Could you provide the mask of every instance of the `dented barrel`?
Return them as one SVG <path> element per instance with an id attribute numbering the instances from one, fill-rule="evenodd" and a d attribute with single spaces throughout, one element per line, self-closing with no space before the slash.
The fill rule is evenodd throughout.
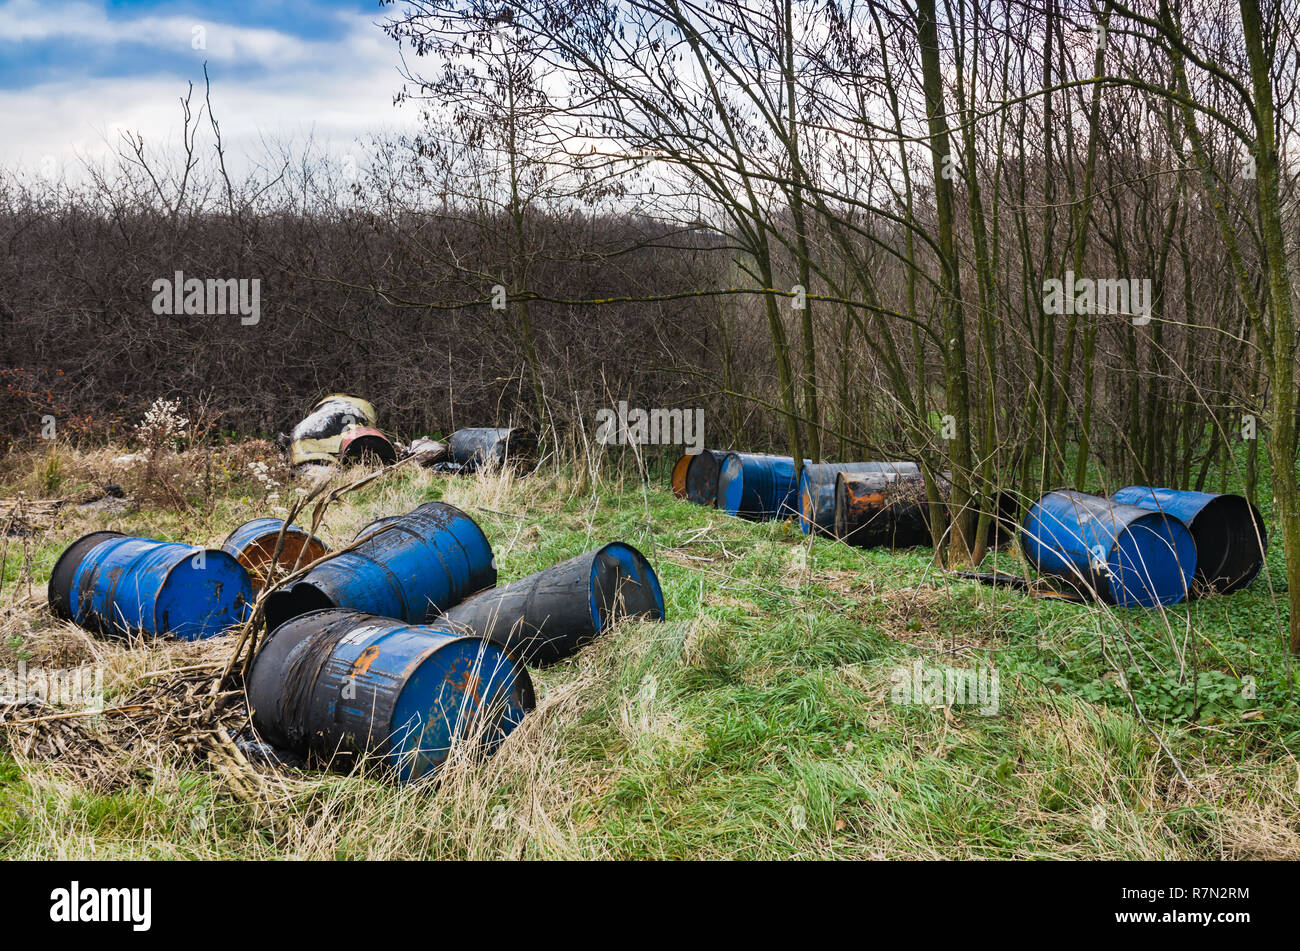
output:
<path id="1" fill-rule="evenodd" d="M 456 431 L 448 439 L 448 451 L 452 461 L 468 468 L 496 467 L 511 461 L 523 460 L 530 456 L 536 448 L 535 441 L 523 428 L 469 428 Z"/>
<path id="2" fill-rule="evenodd" d="M 1197 552 L 1193 537 L 1184 523 L 1174 516 L 1067 489 L 1044 494 L 1028 511 L 1021 532 L 1022 547 L 1028 560 L 1041 573 L 1056 575 L 1114 605 L 1123 607 L 1171 605 L 1186 597 L 1196 572 Z"/>
<path id="3" fill-rule="evenodd" d="M 1229 593 L 1248 586 L 1262 568 L 1267 547 L 1267 531 L 1261 512 L 1243 496 L 1128 485 L 1111 495 L 1113 501 L 1171 515 L 1184 523 L 1190 531 L 1196 546 L 1196 568 L 1192 592 L 1199 597 L 1214 593 Z"/>
<path id="4" fill-rule="evenodd" d="M 642 617 L 660 621 L 665 617 L 665 603 L 657 576 L 644 555 L 629 545 L 616 541 L 505 586 L 484 591 L 448 610 L 441 620 L 456 630 L 464 630 L 497 641 L 527 663 L 541 667 L 565 659 L 624 617 Z"/>
<path id="5" fill-rule="evenodd" d="M 49 605 L 55 615 L 101 634 L 143 634 L 194 640 L 216 636 L 245 619 L 254 594 L 247 570 L 224 551 L 98 531 L 77 540 L 64 551 L 54 566 L 49 585 Z"/>
<path id="6" fill-rule="evenodd" d="M 263 589 L 273 567 L 278 567 L 284 574 L 308 565 L 328 553 L 328 546 L 305 530 L 293 524 L 286 525 L 280 518 L 261 518 L 249 521 L 239 526 L 230 533 L 222 544 L 222 550 L 234 557 L 248 571 L 255 595 Z"/>
<path id="7" fill-rule="evenodd" d="M 900 548 L 931 545 L 933 541 L 925 479 L 920 473 L 896 472 L 843 472 L 836 473 L 833 530 L 835 537 L 848 544 L 864 548 L 879 547 Z M 942 500 L 950 498 L 951 484 L 946 478 L 938 477 L 937 486 Z"/>
<path id="8" fill-rule="evenodd" d="M 730 514 L 753 520 L 764 520 L 788 517 L 796 513 L 795 493 L 797 486 L 793 457 L 744 453 L 728 453 L 722 463 L 717 492 L 717 507 Z"/>
<path id="9" fill-rule="evenodd" d="M 714 507 L 718 498 L 718 488 L 722 464 L 727 454 L 723 451 L 706 449 L 697 455 L 689 457 L 691 461 L 685 475 L 685 496 L 688 500 L 697 504 Z"/>
<path id="10" fill-rule="evenodd" d="M 800 528 L 805 535 L 814 532 L 829 535 L 834 534 L 836 476 L 841 472 L 856 473 L 888 473 L 917 475 L 920 471 L 917 464 L 909 462 L 855 462 L 841 463 L 806 464 L 802 467 L 798 485 L 797 500 Z"/>
<path id="11" fill-rule="evenodd" d="M 327 609 L 302 614 L 276 629 L 258 653 L 248 675 L 247 692 L 253 723 L 262 739 L 273 746 L 344 769 L 364 760 L 375 761 L 402 782 L 412 781 L 436 772 L 457 745 L 466 744 L 481 753 L 491 753 L 534 706 L 533 686 L 525 667 L 499 645 L 483 638 L 453 634 L 442 625 L 410 625 L 396 620 L 347 610 Z"/>
<path id="12" fill-rule="evenodd" d="M 357 535 L 360 544 L 323 562 L 292 584 L 269 595 L 264 609 L 269 629 L 307 611 L 332 607 L 346 608 L 417 623 L 430 619 L 475 591 L 496 585 L 496 573 L 490 544 L 474 519 L 453 505 L 431 501 L 406 514 L 382 518 L 363 527 Z"/>

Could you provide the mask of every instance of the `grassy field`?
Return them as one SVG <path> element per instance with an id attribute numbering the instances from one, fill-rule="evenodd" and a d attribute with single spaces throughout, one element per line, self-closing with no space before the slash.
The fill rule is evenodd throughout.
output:
<path id="1" fill-rule="evenodd" d="M 790 523 L 748 523 L 674 499 L 664 486 L 566 476 L 447 478 L 412 469 L 392 474 L 331 507 L 323 535 L 337 545 L 372 518 L 440 498 L 470 511 L 490 537 L 503 583 L 613 539 L 640 547 L 659 573 L 668 607 L 667 623 L 625 623 L 569 662 L 534 674 L 539 706 L 493 758 L 447 769 L 437 783 L 398 788 L 372 776 L 293 773 L 277 778 L 261 800 L 238 799 L 205 765 L 137 752 L 133 782 L 113 787 L 71 775 L 58 760 L 28 760 L 0 740 L 0 855 L 9 858 L 1225 858 L 1300 857 L 1300 712 L 1292 698 L 1282 636 L 1286 605 L 1269 594 L 1284 584 L 1277 544 L 1268 571 L 1249 591 L 1159 611 L 1123 611 L 1039 600 L 944 577 L 924 551 L 863 551 L 802 535 Z M 0 667 L 103 665 L 110 704 L 152 673 L 230 651 L 229 637 L 197 645 L 100 640 L 48 616 L 44 587 L 54 560 L 69 540 L 98 527 L 215 545 L 241 520 L 271 513 L 293 484 L 269 487 L 247 473 L 264 444 L 179 459 L 169 479 L 208 498 L 189 509 L 162 496 L 121 513 L 64 507 L 53 522 L 7 540 L 5 586 L 0 592 Z M 116 452 L 58 452 L 10 459 L 2 477 L 4 497 L 68 497 L 111 477 L 142 499 L 138 462 L 113 462 Z M 998 690 L 975 705 L 913 702 L 898 689 L 903 678 L 946 668 L 983 674 Z"/>

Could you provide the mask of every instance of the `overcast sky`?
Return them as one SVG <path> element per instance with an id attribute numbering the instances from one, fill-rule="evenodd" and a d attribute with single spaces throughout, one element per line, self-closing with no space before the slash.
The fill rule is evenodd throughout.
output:
<path id="1" fill-rule="evenodd" d="M 258 154 L 260 139 L 301 140 L 312 134 L 335 154 L 348 154 L 359 135 L 409 126 L 415 121 L 415 108 L 391 105 L 400 84 L 398 48 L 377 25 L 393 13 L 373 0 L 85 0 L 67 3 L 44 0 L 0 0 L 0 165 L 34 171 L 55 163 L 61 171 L 76 165 L 78 155 L 97 157 L 116 144 L 120 130 L 138 131 L 152 141 L 177 143 L 181 119 L 178 101 L 192 80 L 201 100 L 203 63 L 212 78 L 214 108 L 232 154 Z"/>

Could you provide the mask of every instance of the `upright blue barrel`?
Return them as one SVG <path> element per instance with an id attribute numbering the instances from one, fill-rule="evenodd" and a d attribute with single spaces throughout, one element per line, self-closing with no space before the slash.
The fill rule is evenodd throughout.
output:
<path id="1" fill-rule="evenodd" d="M 245 620 L 254 594 L 248 573 L 236 559 L 223 551 L 97 531 L 72 543 L 59 558 L 51 575 L 49 601 L 53 614 L 105 635 L 139 633 L 190 640 L 212 637 Z"/>
<path id="2" fill-rule="evenodd" d="M 646 558 L 635 547 L 616 541 L 499 588 L 488 589 L 447 610 L 439 622 L 499 642 L 527 664 L 543 666 L 561 661 L 607 630 L 617 620 L 631 616 L 662 620 L 665 615 L 665 602 L 657 576 Z"/>
<path id="3" fill-rule="evenodd" d="M 797 498 L 800 529 L 805 535 L 815 531 L 819 534 L 834 535 L 836 477 L 841 471 L 853 474 L 876 473 L 891 473 L 901 475 L 920 475 L 920 468 L 915 462 L 855 462 L 841 463 L 804 464 L 799 477 Z"/>
<path id="4" fill-rule="evenodd" d="M 264 605 L 268 626 L 273 629 L 293 617 L 311 610 L 338 607 L 419 623 L 432 618 L 474 592 L 495 585 L 496 575 L 490 544 L 474 519 L 453 505 L 429 501 L 407 514 L 379 519 L 363 527 L 355 537 L 362 542 L 357 547 L 322 562 L 296 582 L 271 594 Z"/>
<path id="5" fill-rule="evenodd" d="M 501 646 L 482 638 L 454 634 L 443 625 L 409 625 L 393 619 L 345 610 L 327 609 L 302 614 L 274 630 L 256 657 L 248 676 L 247 690 L 254 727 L 265 742 L 338 768 L 371 758 L 404 783 L 437 772 L 457 744 L 469 744 L 476 752 L 491 753 L 534 706 L 533 688 L 527 670 Z"/>
<path id="6" fill-rule="evenodd" d="M 743 453 L 728 453 L 723 461 L 718 484 L 717 506 L 725 512 L 753 520 L 782 518 L 797 514 L 795 496 L 797 485 L 793 457 Z"/>
<path id="7" fill-rule="evenodd" d="M 1267 547 L 1266 525 L 1258 509 L 1243 496 L 1127 485 L 1111 496 L 1114 501 L 1168 514 L 1179 519 L 1188 526 L 1196 545 L 1197 557 L 1193 594 L 1203 596 L 1213 593 L 1229 593 L 1248 586 L 1262 568 Z"/>
<path id="8" fill-rule="evenodd" d="M 1039 572 L 1060 576 L 1075 584 L 1094 590 L 1102 600 L 1121 607 L 1168 605 L 1181 601 L 1187 594 L 1196 570 L 1196 545 L 1188 528 L 1172 516 L 1070 490 L 1048 492 L 1031 507 L 1022 526 L 1021 539 L 1026 556 Z"/>

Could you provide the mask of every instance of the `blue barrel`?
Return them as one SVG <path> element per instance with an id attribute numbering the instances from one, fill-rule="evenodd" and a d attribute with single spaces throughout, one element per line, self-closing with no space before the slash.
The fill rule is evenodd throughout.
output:
<path id="1" fill-rule="evenodd" d="M 845 472 L 853 474 L 876 473 L 891 473 L 901 475 L 919 475 L 920 471 L 918 464 L 907 462 L 855 462 L 842 463 L 805 464 L 801 471 L 798 485 L 797 500 L 800 528 L 805 535 L 815 531 L 819 534 L 834 535 L 836 479 L 838 473 Z"/>
<path id="2" fill-rule="evenodd" d="M 1186 597 L 1196 571 L 1196 545 L 1184 522 L 1164 514 L 1067 489 L 1045 494 L 1029 509 L 1020 533 L 1025 555 L 1039 572 L 1060 576 L 1076 586 L 1092 590 L 1104 601 L 1121 607 L 1171 605 Z"/>
<path id="3" fill-rule="evenodd" d="M 728 453 L 723 461 L 719 478 L 717 496 L 717 507 L 730 514 L 754 520 L 782 518 L 797 514 L 795 466 L 792 457 L 743 453 Z"/>
<path id="4" fill-rule="evenodd" d="M 474 519 L 453 505 L 429 501 L 406 514 L 378 519 L 357 532 L 358 547 L 326 560 L 290 586 L 274 592 L 266 599 L 265 612 L 268 627 L 273 629 L 289 619 L 312 610 L 335 607 L 400 619 L 413 624 L 431 619 L 474 592 L 496 585 L 496 573 L 491 546 Z"/>
<path id="5" fill-rule="evenodd" d="M 51 574 L 49 602 L 54 615 L 105 635 L 140 633 L 194 640 L 215 636 L 245 620 L 254 594 L 248 572 L 227 552 L 98 531 L 73 542 L 60 556 Z"/>
<path id="6" fill-rule="evenodd" d="M 624 617 L 643 617 L 661 621 L 665 615 L 665 603 L 657 576 L 646 558 L 632 546 L 616 541 L 504 586 L 484 591 L 449 609 L 439 622 L 499 642 L 526 663 L 541 667 L 565 659 Z"/>
<path id="7" fill-rule="evenodd" d="M 294 524 L 285 525 L 280 518 L 259 518 L 244 523 L 232 531 L 222 544 L 222 550 L 231 555 L 248 571 L 256 594 L 264 587 L 274 567 L 286 573 L 310 564 L 328 552 L 328 546 L 305 530 Z"/>
<path id="8" fill-rule="evenodd" d="M 533 688 L 527 670 L 502 647 L 482 638 L 455 635 L 442 625 L 410 625 L 387 618 L 335 608 L 304 613 L 274 630 L 259 652 L 248 674 L 247 691 L 254 727 L 265 742 L 335 768 L 347 768 L 369 759 L 406 783 L 436 772 L 457 744 L 467 744 L 479 752 L 492 752 L 534 706 Z"/>
<path id="9" fill-rule="evenodd" d="M 1114 501 L 1168 514 L 1188 525 L 1196 545 L 1197 557 L 1193 594 L 1202 597 L 1212 593 L 1229 593 L 1248 586 L 1262 568 L 1267 547 L 1267 530 L 1262 516 L 1256 507 L 1243 496 L 1128 485 L 1111 496 Z"/>

